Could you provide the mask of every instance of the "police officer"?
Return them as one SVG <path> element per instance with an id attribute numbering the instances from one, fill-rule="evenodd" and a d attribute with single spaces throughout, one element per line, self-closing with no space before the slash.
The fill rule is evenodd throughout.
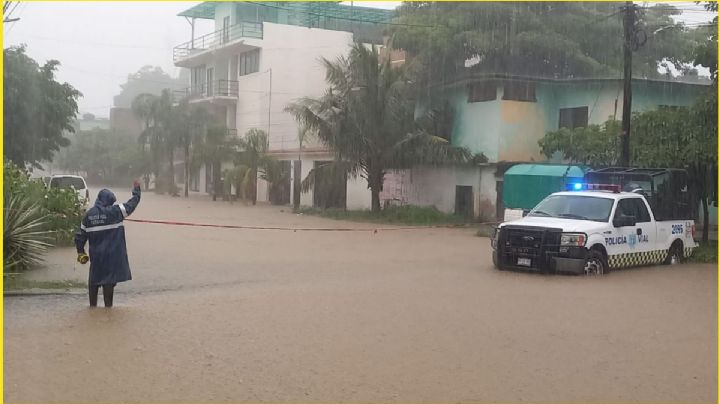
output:
<path id="1" fill-rule="evenodd" d="M 130 200 L 125 203 L 115 204 L 116 198 L 112 191 L 105 189 L 101 190 L 93 207 L 87 211 L 76 234 L 75 239 L 79 262 L 85 264 L 88 260 L 91 262 L 88 282 L 90 307 L 96 307 L 99 289 L 102 285 L 105 307 L 112 307 L 114 287 L 117 283 L 132 280 L 127 254 L 123 222 L 136 208 L 140 201 L 141 193 L 140 183 L 136 180 L 133 185 L 132 196 Z M 85 252 L 85 242 L 89 242 L 90 250 L 89 257 Z"/>

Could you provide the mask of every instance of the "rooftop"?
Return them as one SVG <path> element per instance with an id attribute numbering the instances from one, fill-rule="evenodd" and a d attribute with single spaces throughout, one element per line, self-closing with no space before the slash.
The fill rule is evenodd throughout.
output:
<path id="1" fill-rule="evenodd" d="M 395 11 L 375 8 L 343 5 L 338 2 L 332 1 L 308 2 L 240 2 L 246 4 L 254 4 L 268 8 L 292 13 L 299 14 L 301 25 L 310 25 L 312 21 L 320 17 L 339 19 L 359 22 L 376 23 L 383 23 L 388 22 L 396 15 Z M 177 15 L 191 18 L 208 19 L 215 19 L 215 8 L 220 3 L 214 2 L 203 2 L 180 13 Z"/>
<path id="2" fill-rule="evenodd" d="M 471 73 L 455 78 L 443 83 L 434 83 L 430 87 L 450 87 L 460 85 L 468 84 L 479 81 L 488 80 L 528 81 L 534 82 L 567 83 L 584 83 L 601 82 L 622 81 L 622 77 L 594 77 L 558 78 L 537 76 L 521 75 L 517 75 L 502 73 Z M 640 82 L 670 85 L 682 85 L 709 86 L 713 83 L 709 78 L 705 79 L 696 77 L 690 77 L 681 76 L 670 79 L 662 78 L 645 78 L 633 77 L 632 82 Z"/>

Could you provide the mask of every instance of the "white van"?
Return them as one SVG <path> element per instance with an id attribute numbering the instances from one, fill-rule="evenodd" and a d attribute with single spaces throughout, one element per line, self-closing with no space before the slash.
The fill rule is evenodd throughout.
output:
<path id="1" fill-rule="evenodd" d="M 83 177 L 72 175 L 53 175 L 48 182 L 48 188 L 61 188 L 72 189 L 77 193 L 79 201 L 85 206 L 89 203 L 90 195 L 87 185 Z"/>

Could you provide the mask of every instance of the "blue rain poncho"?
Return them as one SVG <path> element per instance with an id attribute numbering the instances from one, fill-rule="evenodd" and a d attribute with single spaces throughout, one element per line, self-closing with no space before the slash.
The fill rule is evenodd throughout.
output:
<path id="1" fill-rule="evenodd" d="M 78 254 L 85 254 L 85 244 L 89 241 L 90 270 L 88 286 L 109 285 L 127 281 L 132 279 L 127 253 L 126 242 L 123 222 L 136 208 L 140 201 L 141 189 L 137 185 L 132 192 L 132 198 L 125 203 L 114 204 L 116 200 L 115 195 L 108 189 L 101 190 L 93 207 L 87 211 L 82 221 L 80 228 L 76 234 L 75 241 Z"/>

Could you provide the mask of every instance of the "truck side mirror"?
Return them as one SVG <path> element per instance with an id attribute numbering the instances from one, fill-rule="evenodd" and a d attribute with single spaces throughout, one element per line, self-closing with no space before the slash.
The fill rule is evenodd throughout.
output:
<path id="1" fill-rule="evenodd" d="M 628 216 L 622 215 L 619 217 L 614 219 L 613 222 L 614 227 L 618 228 L 619 227 L 626 227 L 635 226 L 636 224 L 636 220 L 635 216 Z"/>

